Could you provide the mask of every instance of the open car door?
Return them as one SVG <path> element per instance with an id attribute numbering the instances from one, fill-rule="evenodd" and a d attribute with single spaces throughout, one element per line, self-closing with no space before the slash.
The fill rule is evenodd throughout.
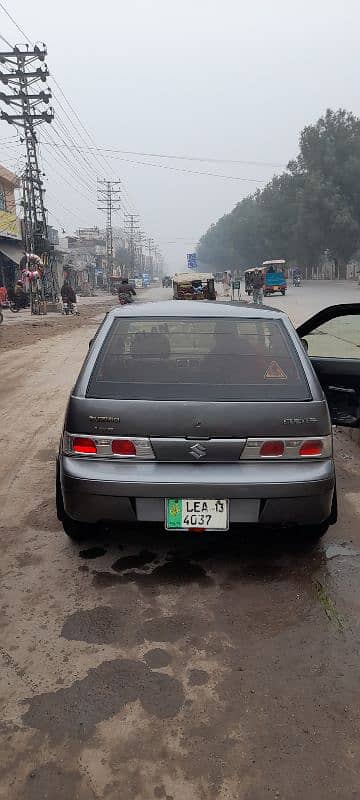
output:
<path id="1" fill-rule="evenodd" d="M 360 303 L 351 303 L 327 307 L 298 327 L 297 332 L 305 347 L 327 399 L 333 424 L 350 427 L 360 427 Z"/>

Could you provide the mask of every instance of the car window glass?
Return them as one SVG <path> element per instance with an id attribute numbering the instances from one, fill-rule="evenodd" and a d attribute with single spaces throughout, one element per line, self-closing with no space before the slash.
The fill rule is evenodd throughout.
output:
<path id="1" fill-rule="evenodd" d="M 87 392 L 88 396 L 130 399 L 243 400 L 309 399 L 309 390 L 298 355 L 284 326 L 278 320 L 215 318 L 184 318 L 162 319 L 130 317 L 116 318 L 99 354 Z"/>
<path id="2" fill-rule="evenodd" d="M 309 356 L 318 357 L 348 358 L 360 358 L 360 319 L 358 315 L 348 315 L 333 319 L 321 325 L 305 337 L 308 344 L 308 352 Z"/>

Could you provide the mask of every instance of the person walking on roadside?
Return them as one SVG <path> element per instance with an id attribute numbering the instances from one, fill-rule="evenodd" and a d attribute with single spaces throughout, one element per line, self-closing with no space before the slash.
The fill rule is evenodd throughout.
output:
<path id="1" fill-rule="evenodd" d="M 253 303 L 256 305 L 263 305 L 263 291 L 264 281 L 262 272 L 259 268 L 254 272 L 253 281 Z"/>
<path id="2" fill-rule="evenodd" d="M 15 285 L 14 294 L 15 304 L 18 310 L 25 308 L 27 300 L 27 297 L 22 281 L 18 280 Z"/>

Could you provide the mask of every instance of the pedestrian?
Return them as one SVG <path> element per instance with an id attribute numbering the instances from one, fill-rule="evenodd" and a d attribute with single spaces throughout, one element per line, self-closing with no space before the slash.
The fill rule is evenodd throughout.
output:
<path id="1" fill-rule="evenodd" d="M 0 306 L 3 305 L 7 304 L 8 300 L 8 294 L 7 290 L 5 286 L 0 286 Z"/>
<path id="2" fill-rule="evenodd" d="M 224 296 L 230 296 L 231 277 L 231 273 L 229 270 L 225 270 L 223 274 L 223 292 Z"/>
<path id="3" fill-rule="evenodd" d="M 14 291 L 15 306 L 19 309 L 25 308 L 27 300 L 27 296 L 25 291 L 21 280 L 17 280 Z"/>
<path id="4" fill-rule="evenodd" d="M 263 305 L 263 291 L 264 281 L 262 271 L 258 268 L 254 273 L 252 285 L 253 295 L 253 303 L 256 305 Z"/>

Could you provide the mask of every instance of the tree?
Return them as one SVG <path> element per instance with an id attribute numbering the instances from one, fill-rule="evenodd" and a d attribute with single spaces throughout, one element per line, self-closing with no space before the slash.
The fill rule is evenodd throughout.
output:
<path id="1" fill-rule="evenodd" d="M 131 261 L 130 254 L 128 250 L 122 247 L 118 247 L 115 254 L 115 259 L 118 265 L 125 267 L 129 267 Z"/>
<path id="2" fill-rule="evenodd" d="M 360 246 L 360 119 L 342 109 L 335 112 L 330 110 L 313 125 L 305 127 L 300 136 L 300 151 L 298 157 L 289 163 L 286 172 L 273 178 L 264 189 L 240 201 L 231 212 L 220 219 L 200 240 L 198 253 L 201 260 L 215 267 L 248 266 L 259 263 L 267 258 L 283 258 L 301 263 L 315 265 L 327 250 L 338 267 L 340 277 L 346 277 L 346 264 Z"/>

